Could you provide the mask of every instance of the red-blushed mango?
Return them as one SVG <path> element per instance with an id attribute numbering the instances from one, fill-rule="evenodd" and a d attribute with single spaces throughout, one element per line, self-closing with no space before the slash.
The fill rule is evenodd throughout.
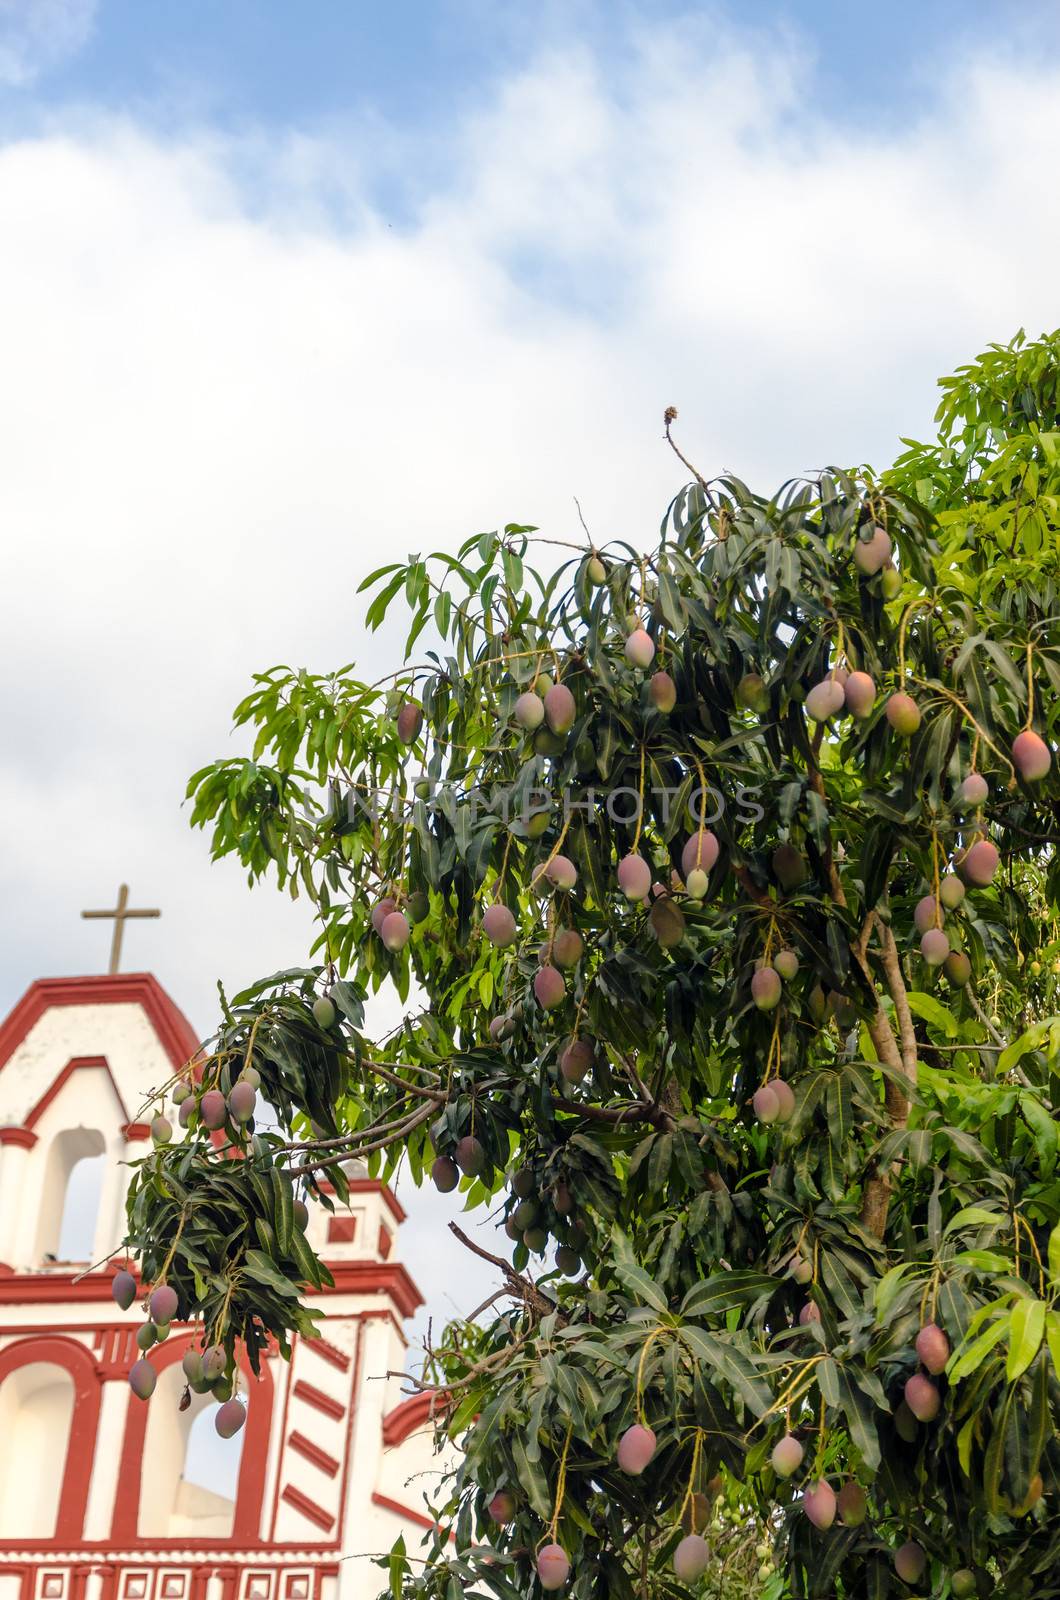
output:
<path id="1" fill-rule="evenodd" d="M 514 1518 L 516 1510 L 516 1503 L 514 1495 L 508 1490 L 499 1490 L 492 1497 L 488 1503 L 487 1510 L 490 1519 L 497 1524 L 502 1526 L 511 1522 Z"/>
<path id="2" fill-rule="evenodd" d="M 951 951 L 944 960 L 943 967 L 944 975 L 952 986 L 960 988 L 966 986 L 971 977 L 972 969 L 969 957 L 963 951 Z"/>
<path id="3" fill-rule="evenodd" d="M 504 948 L 512 944 L 517 936 L 517 925 L 515 917 L 507 906 L 497 903 L 488 907 L 483 914 L 482 919 L 483 933 L 492 945 L 498 948 Z"/>
<path id="4" fill-rule="evenodd" d="M 967 884 L 973 887 L 985 887 L 992 881 L 1000 863 L 999 852 L 989 840 L 980 840 L 972 845 L 958 864 L 958 869 Z"/>
<path id="5" fill-rule="evenodd" d="M 909 1541 L 901 1546 L 894 1554 L 894 1566 L 896 1573 L 903 1581 L 911 1584 L 918 1583 L 926 1570 L 927 1560 L 926 1552 L 916 1541 Z"/>
<path id="6" fill-rule="evenodd" d="M 250 1121 L 254 1114 L 256 1103 L 256 1091 L 252 1085 L 244 1081 L 237 1081 L 230 1091 L 228 1098 L 228 1108 L 233 1121 L 241 1125 Z"/>
<path id="7" fill-rule="evenodd" d="M 551 1010 L 562 1004 L 566 996 L 566 984 L 561 972 L 555 967 L 549 964 L 541 967 L 535 975 L 533 982 L 534 993 L 538 1003 L 544 1010 Z"/>
<path id="8" fill-rule="evenodd" d="M 951 910 L 957 909 L 963 901 L 966 895 L 965 885 L 955 873 L 947 873 L 940 879 L 939 898 L 944 908 Z"/>
<path id="9" fill-rule="evenodd" d="M 219 1090 L 213 1089 L 207 1091 L 201 1098 L 198 1109 L 200 1118 L 204 1126 L 211 1130 L 217 1130 L 223 1127 L 227 1116 L 227 1104 L 224 1096 Z"/>
<path id="10" fill-rule="evenodd" d="M 558 1590 L 565 1584 L 569 1576 L 571 1568 L 569 1559 L 562 1547 L 555 1543 L 548 1543 L 537 1552 L 536 1565 L 539 1581 L 543 1590 L 549 1592 Z"/>
<path id="11" fill-rule="evenodd" d="M 790 1085 L 784 1080 L 780 1078 L 773 1078 L 768 1085 L 779 1104 L 778 1122 L 787 1123 L 794 1113 L 796 1106 L 795 1094 Z"/>
<path id="12" fill-rule="evenodd" d="M 620 890 L 630 901 L 641 901 L 647 897 L 651 888 L 652 876 L 649 864 L 639 854 L 629 853 L 619 861 L 617 871 L 617 879 Z"/>
<path id="13" fill-rule="evenodd" d="M 664 671 L 656 671 L 649 682 L 649 696 L 652 703 L 658 711 L 664 714 L 668 714 L 673 711 L 677 700 L 676 686 L 671 676 Z"/>
<path id="14" fill-rule="evenodd" d="M 619 1468 L 628 1475 L 638 1476 L 644 1471 L 654 1455 L 657 1445 L 656 1435 L 651 1428 L 640 1424 L 634 1424 L 625 1431 L 618 1442 L 616 1457 Z"/>
<path id="15" fill-rule="evenodd" d="M 401 741 L 407 746 L 412 744 L 420 733 L 423 723 L 423 713 L 420 706 L 412 702 L 405 702 L 399 710 L 396 718 L 398 735 Z"/>
<path id="16" fill-rule="evenodd" d="M 1051 752 L 1048 745 L 1032 730 L 1026 728 L 1014 739 L 1012 747 L 1012 761 L 1020 775 L 1028 783 L 1038 781 L 1046 776 L 1051 766 Z"/>
<path id="17" fill-rule="evenodd" d="M 381 931 L 382 942 L 390 953 L 397 953 L 407 944 L 410 934 L 410 926 L 406 917 L 401 911 L 393 911 L 383 921 Z"/>
<path id="18" fill-rule="evenodd" d="M 965 777 L 958 789 L 958 797 L 964 805 L 970 808 L 977 807 L 985 802 L 989 794 L 989 784 L 983 775 L 973 771 Z"/>
<path id="19" fill-rule="evenodd" d="M 698 869 L 708 874 L 716 863 L 719 853 L 719 842 L 711 829 L 699 829 L 687 839 L 682 849 L 681 864 L 682 876 L 687 880 L 693 870 Z"/>
<path id="20" fill-rule="evenodd" d="M 848 678 L 844 686 L 844 694 L 846 706 L 853 716 L 861 720 L 867 719 L 871 714 L 875 704 L 876 694 L 876 685 L 871 676 L 863 671 L 854 671 Z"/>
<path id="21" fill-rule="evenodd" d="M 854 562 L 862 576 L 872 576 L 881 571 L 891 559 L 893 548 L 891 539 L 883 527 L 875 526 L 867 539 L 860 536 L 856 539 L 854 550 Z"/>
<path id="22" fill-rule="evenodd" d="M 821 1322 L 821 1311 L 814 1301 L 807 1301 L 800 1310 L 798 1321 L 801 1326 L 805 1326 Z"/>
<path id="23" fill-rule="evenodd" d="M 559 1056 L 559 1070 L 565 1082 L 576 1083 L 583 1080 L 592 1067 L 594 1058 L 593 1047 L 585 1040 L 571 1038 Z"/>
<path id="24" fill-rule="evenodd" d="M 126 1270 L 121 1270 L 116 1273 L 111 1285 L 111 1294 L 114 1301 L 123 1311 L 128 1310 L 136 1298 L 137 1286 L 136 1280 L 131 1273 Z"/>
<path id="25" fill-rule="evenodd" d="M 844 1525 L 850 1527 L 860 1526 L 865 1520 L 867 1509 L 867 1496 L 863 1487 L 851 1478 L 843 1484 L 837 1497 L 837 1507 L 839 1516 Z"/>
<path id="26" fill-rule="evenodd" d="M 556 1252 L 555 1260 L 557 1269 L 566 1276 L 576 1276 L 581 1266 L 581 1259 L 577 1251 L 569 1246 L 560 1246 Z"/>
<path id="27" fill-rule="evenodd" d="M 830 676 L 813 686 L 807 694 L 805 704 L 807 713 L 815 722 L 824 722 L 836 715 L 845 707 L 845 686 L 834 676 Z"/>
<path id="28" fill-rule="evenodd" d="M 372 912 L 371 917 L 373 927 L 377 934 L 381 934 L 384 921 L 388 916 L 397 910 L 397 902 L 393 897 L 387 896 L 377 903 Z M 330 1025 L 322 1023 L 322 1026 Z"/>
<path id="29" fill-rule="evenodd" d="M 802 1498 L 802 1507 L 805 1514 L 814 1526 L 821 1530 L 830 1529 L 835 1520 L 837 1508 L 836 1494 L 826 1480 L 822 1479 L 815 1484 L 808 1487 L 804 1492 Z"/>
<path id="30" fill-rule="evenodd" d="M 773 1089 L 770 1085 L 763 1085 L 756 1090 L 752 1097 L 752 1106 L 757 1120 L 765 1124 L 770 1124 L 779 1119 L 780 1111 L 780 1102 Z"/>
<path id="31" fill-rule="evenodd" d="M 561 928 L 554 936 L 552 950 L 552 958 L 555 965 L 562 969 L 568 969 L 576 966 L 584 952 L 584 943 L 580 934 L 575 929 Z"/>
<path id="32" fill-rule="evenodd" d="M 451 1158 L 444 1156 L 438 1156 L 431 1166 L 431 1177 L 435 1187 L 440 1193 L 449 1193 L 456 1189 L 459 1181 L 459 1169 Z"/>
<path id="33" fill-rule="evenodd" d="M 774 1471 L 778 1477 L 786 1479 L 792 1476 L 798 1469 L 804 1458 L 804 1450 L 802 1444 L 792 1434 L 785 1434 L 774 1446 L 771 1453 L 771 1463 Z"/>
<path id="34" fill-rule="evenodd" d="M 242 1429 L 245 1423 L 247 1414 L 245 1405 L 238 1398 L 230 1398 L 220 1405 L 215 1415 L 215 1430 L 221 1438 L 229 1439 Z"/>
<path id="35" fill-rule="evenodd" d="M 885 712 L 888 721 L 896 733 L 903 737 L 910 737 L 919 729 L 922 719 L 920 709 L 911 696 L 902 690 L 891 695 L 886 703 Z"/>
<path id="36" fill-rule="evenodd" d="M 624 652 L 628 661 L 638 668 L 645 669 L 652 664 L 655 654 L 655 645 L 649 634 L 642 628 L 636 628 L 628 636 L 625 642 Z"/>
<path id="37" fill-rule="evenodd" d="M 155 1368 L 148 1360 L 142 1358 L 134 1362 L 130 1370 L 128 1379 L 130 1388 L 135 1396 L 142 1400 L 147 1400 L 154 1391 L 157 1381 L 157 1374 Z"/>
<path id="38" fill-rule="evenodd" d="M 480 1141 L 472 1135 L 466 1135 L 458 1141 L 454 1152 L 456 1164 L 465 1175 L 476 1176 L 482 1173 L 486 1165 L 486 1152 Z"/>
<path id="39" fill-rule="evenodd" d="M 710 1558 L 709 1547 L 702 1536 L 692 1532 L 681 1539 L 675 1549 L 672 1562 L 675 1576 L 682 1583 L 695 1583 L 706 1570 Z"/>
<path id="40" fill-rule="evenodd" d="M 934 1322 L 923 1325 L 916 1336 L 915 1345 L 918 1358 L 929 1373 L 937 1375 L 944 1371 L 950 1356 L 950 1344 L 945 1332 Z"/>
<path id="41" fill-rule="evenodd" d="M 227 1366 L 227 1356 L 222 1346 L 214 1345 L 209 1347 L 203 1352 L 202 1359 L 203 1378 L 212 1383 L 218 1380 L 223 1374 Z"/>
<path id="42" fill-rule="evenodd" d="M 495 1042 L 499 1042 L 511 1037 L 515 1030 L 515 1020 L 508 1014 L 503 1014 L 492 1019 L 489 1024 L 489 1036 Z"/>
<path id="43" fill-rule="evenodd" d="M 544 703 L 538 694 L 528 691 L 521 694 L 515 702 L 513 710 L 514 719 L 519 727 L 527 731 L 536 731 L 544 721 L 545 713 Z"/>
<path id="44" fill-rule="evenodd" d="M 933 927 L 941 927 L 946 918 L 943 908 L 933 895 L 929 894 L 919 900 L 914 910 L 914 924 L 918 932 L 923 934 Z"/>
<path id="45" fill-rule="evenodd" d="M 556 855 L 549 862 L 545 870 L 545 875 L 554 888 L 561 891 L 570 891 L 576 886 L 578 879 L 577 869 L 570 859 L 562 855 Z"/>
<path id="46" fill-rule="evenodd" d="M 950 941 L 945 932 L 939 928 L 929 928 L 923 935 L 921 941 L 921 953 L 926 963 L 930 966 L 936 967 L 941 965 L 950 953 Z"/>
<path id="47" fill-rule="evenodd" d="M 178 1296 L 170 1285 L 161 1285 L 152 1292 L 149 1299 L 149 1312 L 152 1320 L 156 1325 L 169 1324 L 176 1315 L 178 1307 Z"/>
<path id="48" fill-rule="evenodd" d="M 550 729 L 556 735 L 566 734 L 573 725 L 576 715 L 576 703 L 573 695 L 566 685 L 559 683 L 549 688 L 545 694 L 544 703 L 545 718 Z"/>
<path id="49" fill-rule="evenodd" d="M 771 967 L 762 967 L 753 974 L 750 986 L 753 1001 L 758 1010 L 767 1011 L 775 1009 L 781 998 L 782 984 L 778 973 Z"/>
<path id="50" fill-rule="evenodd" d="M 922 1374 L 915 1374 L 906 1381 L 904 1388 L 904 1399 L 912 1415 L 920 1422 L 932 1421 L 938 1414 L 942 1402 L 937 1385 Z"/>

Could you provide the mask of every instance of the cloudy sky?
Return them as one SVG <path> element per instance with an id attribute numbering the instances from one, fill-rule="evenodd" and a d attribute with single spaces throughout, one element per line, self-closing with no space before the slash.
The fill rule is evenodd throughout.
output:
<path id="1" fill-rule="evenodd" d="M 241 747 L 228 718 L 254 670 L 282 661 L 319 669 L 354 659 L 372 679 L 396 664 L 392 639 L 365 636 L 356 585 L 373 565 L 516 519 L 567 536 L 578 496 L 594 534 L 647 542 L 681 476 L 660 439 L 663 406 L 680 407 L 680 439 L 703 471 L 731 468 L 763 488 L 826 463 L 887 462 L 901 436 L 929 431 L 936 376 L 1025 325 L 1033 335 L 1059 321 L 1060 201 L 1049 175 L 1060 136 L 1060 10 L 1052 2 L 744 0 L 737 6 L 413 0 L 383 8 L 331 0 L 181 0 L 0 0 L 0 637 L 5 656 L 0 757 L 0 1007 L 38 975 L 102 970 L 109 936 L 78 911 L 110 903 L 121 880 L 164 917 L 131 927 L 125 966 L 154 971 L 204 1033 L 212 1024 L 215 979 L 232 986 L 303 958 L 308 923 L 302 908 L 210 861 L 180 806 L 187 773 Z M 462 1261 L 437 1253 L 437 1210 L 420 1204 L 404 1247 L 440 1315 L 476 1291 Z"/>

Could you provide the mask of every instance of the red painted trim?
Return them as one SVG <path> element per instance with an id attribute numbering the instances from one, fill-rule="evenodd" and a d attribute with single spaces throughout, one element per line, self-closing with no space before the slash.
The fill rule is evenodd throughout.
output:
<path id="1" fill-rule="evenodd" d="M 296 1430 L 290 1436 L 287 1442 L 290 1447 L 298 1452 L 328 1476 L 335 1477 L 342 1463 Z"/>
<path id="2" fill-rule="evenodd" d="M 422 1528 L 432 1531 L 437 1530 L 440 1526 L 437 1522 L 423 1514 L 379 1492 L 373 1492 L 371 1498 L 373 1503 L 405 1520 L 411 1521 Z"/>
<path id="3" fill-rule="evenodd" d="M 281 1497 L 284 1501 L 292 1506 L 326 1533 L 330 1533 L 335 1524 L 335 1518 L 295 1487 L 289 1484 L 284 1487 Z"/>
<path id="4" fill-rule="evenodd" d="M 346 1414 L 346 1407 L 303 1379 L 297 1379 L 293 1385 L 293 1395 L 311 1405 L 333 1420 L 341 1420 Z"/>
<path id="5" fill-rule="evenodd" d="M 231 1536 L 213 1541 L 220 1546 L 245 1545 L 259 1541 L 273 1403 L 273 1379 L 268 1361 L 263 1362 L 261 1380 L 255 1379 L 244 1358 L 239 1361 L 250 1395 Z M 140 1538 L 138 1524 L 143 1454 L 148 1412 L 147 1404 L 130 1399 L 117 1481 L 124 1487 L 116 1498 L 110 1536 L 111 1543 L 151 1547 L 158 1541 Z M 191 1333 L 171 1339 L 153 1348 L 149 1358 L 159 1372 L 179 1360 L 195 1341 Z"/>
<path id="6" fill-rule="evenodd" d="M 52 1543 L 73 1544 L 81 1540 L 90 1481 L 101 1398 L 101 1388 L 92 1354 L 85 1346 L 71 1339 L 34 1334 L 0 1350 L 0 1382 L 20 1367 L 42 1363 L 60 1366 L 72 1376 L 74 1390 L 74 1405 L 62 1475 L 62 1482 Z M 18 1540 L 5 1540 L 5 1546 L 18 1545 Z"/>
<path id="7" fill-rule="evenodd" d="M 351 1363 L 350 1357 L 320 1335 L 305 1340 L 305 1348 L 324 1359 L 339 1370 L 344 1372 L 348 1371 Z"/>
<path id="8" fill-rule="evenodd" d="M 378 1194 L 390 1211 L 399 1225 L 406 1220 L 406 1213 L 389 1186 L 381 1180 L 362 1178 L 348 1179 L 347 1187 L 350 1195 L 367 1194 Z M 335 1188 L 324 1179 L 318 1186 L 323 1192 L 334 1196 Z"/>
<path id="9" fill-rule="evenodd" d="M 382 1263 L 367 1261 L 328 1262 L 335 1281 L 334 1286 L 310 1292 L 308 1299 L 343 1294 L 388 1296 L 401 1316 L 411 1316 L 423 1302 L 422 1295 L 401 1262 Z M 11 1304 L 102 1301 L 110 1299 L 111 1272 L 102 1271 L 78 1278 L 77 1274 L 65 1272 L 22 1274 L 0 1279 L 0 1304 Z"/>
<path id="10" fill-rule="evenodd" d="M 433 1391 L 427 1391 L 411 1396 L 384 1416 L 382 1426 L 383 1443 L 385 1447 L 393 1447 L 402 1443 L 436 1416 L 447 1398 L 447 1390 L 441 1389 Z"/>
<path id="11" fill-rule="evenodd" d="M 386 1294 L 392 1299 L 402 1316 L 411 1316 L 424 1302 L 419 1290 L 404 1266 L 399 1262 L 355 1261 L 326 1261 L 334 1280 L 334 1287 L 321 1292 L 330 1294 L 339 1293 L 364 1294 Z"/>
<path id="12" fill-rule="evenodd" d="M 380 1224 L 377 1243 L 377 1253 L 383 1261 L 387 1261 L 392 1252 L 393 1244 L 393 1237 L 389 1231 L 384 1225 Z"/>
<path id="13" fill-rule="evenodd" d="M 357 1218 L 352 1215 L 340 1215 L 328 1217 L 326 1243 L 350 1244 L 354 1242 L 356 1237 Z"/>
<path id="14" fill-rule="evenodd" d="M 337 1539 L 341 1547 L 345 1532 L 345 1519 L 350 1475 L 353 1457 L 353 1442 L 359 1407 L 359 1399 L 364 1381 L 363 1369 L 365 1345 L 365 1332 L 362 1318 L 358 1320 L 355 1333 L 355 1355 L 351 1382 L 349 1412 L 346 1425 L 342 1475 L 339 1505 L 339 1524 L 337 1530 Z"/>
<path id="15" fill-rule="evenodd" d="M 0 1129 L 0 1146 L 7 1145 L 18 1146 L 28 1150 L 33 1148 L 38 1141 L 38 1136 L 25 1127 L 7 1126 Z"/>
<path id="16" fill-rule="evenodd" d="M 154 977 L 148 973 L 41 979 L 32 984 L 0 1027 L 0 1070 L 43 1014 L 53 1007 L 72 1005 L 109 1005 L 138 1002 L 141 1006 L 176 1072 L 199 1053 L 200 1041 L 186 1018 Z"/>
<path id="17" fill-rule="evenodd" d="M 47 1109 L 54 1101 L 74 1073 L 84 1070 L 103 1070 L 109 1078 L 119 1105 L 123 1123 L 128 1124 L 128 1113 L 108 1062 L 104 1056 L 71 1058 L 27 1116 L 24 1123 L 27 1128 L 33 1128 Z"/>
<path id="18" fill-rule="evenodd" d="M 120 1129 L 126 1142 L 130 1142 L 147 1140 L 151 1135 L 151 1127 L 149 1123 L 133 1122 L 128 1122 Z"/>

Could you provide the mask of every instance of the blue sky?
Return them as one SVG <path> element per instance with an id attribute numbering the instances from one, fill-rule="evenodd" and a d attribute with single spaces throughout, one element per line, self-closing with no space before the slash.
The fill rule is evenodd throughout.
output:
<path id="1" fill-rule="evenodd" d="M 1049 163 L 1060 142 L 1060 6 L 1050 3 L 828 0 L 709 9 L 661 4 L 340 3 L 307 0 L 0 0 L 0 439 L 0 517 L 5 557 L 0 622 L 9 671 L 0 693 L 6 738 L 0 751 L 0 1016 L 35 977 L 101 970 L 108 941 L 79 909 L 111 903 L 120 882 L 164 915 L 129 930 L 127 968 L 153 970 L 205 1036 L 214 1022 L 218 977 L 229 990 L 304 959 L 311 929 L 306 909 L 210 857 L 180 806 L 188 772 L 240 748 L 229 721 L 254 672 L 282 660 L 320 671 L 353 659 L 372 681 L 399 664 L 395 634 L 364 635 L 357 583 L 377 564 L 515 520 L 577 538 L 576 495 L 595 537 L 647 546 L 682 475 L 660 436 L 663 407 L 678 405 L 681 446 L 702 471 L 732 470 L 763 490 L 829 463 L 888 462 L 903 436 L 930 433 L 938 376 L 1024 325 L 1032 335 L 1059 323 L 1060 201 Z M 456 1308 L 468 1269 L 438 1247 L 437 1211 L 414 1210 L 403 1243 L 439 1318 Z"/>
<path id="2" fill-rule="evenodd" d="M 513 4 L 492 0 L 397 0 L 387 5 L 354 0 L 29 0 L 0 0 L 0 33 L 26 34 L 26 13 L 72 11 L 78 19 L 68 50 L 37 51 L 40 67 L 4 108 L 10 119 L 75 101 L 164 123 L 193 117 L 232 127 L 249 123 L 313 128 L 371 114 L 428 139 L 454 122 L 497 78 L 546 46 L 588 45 L 621 66 L 627 30 L 687 21 L 735 23 L 766 41 L 786 33 L 813 55 L 806 92 L 832 118 L 866 126 L 919 114 L 940 65 L 971 51 L 986 50 L 994 60 L 1051 50 L 1060 38 L 1060 11 L 1048 0 L 890 0 L 881 5 L 845 0 L 744 0 L 738 6 L 681 4 L 658 0 L 617 3 Z"/>

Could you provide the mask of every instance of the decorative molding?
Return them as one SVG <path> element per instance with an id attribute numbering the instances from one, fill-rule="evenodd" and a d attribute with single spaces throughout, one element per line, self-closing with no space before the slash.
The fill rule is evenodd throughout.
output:
<path id="1" fill-rule="evenodd" d="M 292 1432 L 287 1441 L 288 1446 L 302 1455 L 321 1471 L 334 1478 L 340 1470 L 341 1462 L 296 1430 Z"/>
<path id="2" fill-rule="evenodd" d="M 186 1018 L 154 977 L 149 972 L 67 978 L 39 979 L 32 984 L 0 1026 L 0 1071 L 23 1042 L 37 1021 L 50 1009 L 62 1006 L 140 1004 L 176 1072 L 199 1053 L 200 1041 Z"/>
<path id="3" fill-rule="evenodd" d="M 310 1497 L 288 1483 L 281 1492 L 281 1499 L 296 1509 L 302 1515 L 319 1527 L 327 1534 L 335 1527 L 335 1517 L 316 1504 Z"/>
<path id="4" fill-rule="evenodd" d="M 442 1389 L 418 1393 L 405 1400 L 384 1416 L 382 1423 L 382 1433 L 384 1446 L 391 1448 L 399 1445 L 432 1420 L 447 1397 L 447 1391 Z"/>
<path id="5" fill-rule="evenodd" d="M 376 1491 L 371 1495 L 372 1503 L 405 1520 L 411 1521 L 422 1528 L 432 1531 L 439 1529 L 439 1523 L 424 1514 L 399 1502 L 380 1492 Z"/>
<path id="6" fill-rule="evenodd" d="M 71 1058 L 25 1118 L 25 1127 L 33 1129 L 44 1113 L 55 1100 L 71 1077 L 77 1072 L 85 1070 L 102 1070 L 108 1076 L 120 1110 L 123 1124 L 128 1126 L 128 1113 L 113 1073 L 106 1058 L 101 1056 Z"/>
<path id="7" fill-rule="evenodd" d="M 304 1347 L 328 1362 L 342 1372 L 348 1371 L 351 1364 L 351 1357 L 339 1349 L 322 1336 L 318 1335 L 314 1337 L 308 1337 L 303 1341 Z"/>
<path id="8" fill-rule="evenodd" d="M 385 1294 L 390 1296 L 402 1317 L 412 1316 L 424 1302 L 419 1290 L 405 1267 L 399 1261 L 377 1262 L 369 1260 L 337 1261 L 325 1260 L 334 1280 L 333 1287 L 314 1292 L 314 1298 L 317 1293 Z"/>
<path id="9" fill-rule="evenodd" d="M 36 1145 L 39 1136 L 26 1127 L 12 1126 L 0 1127 L 0 1146 L 6 1145 L 17 1146 L 30 1150 Z"/>
<path id="10" fill-rule="evenodd" d="M 297 1379 L 292 1386 L 292 1396 L 302 1400 L 333 1420 L 340 1421 L 346 1414 L 347 1407 L 303 1379 Z"/>

